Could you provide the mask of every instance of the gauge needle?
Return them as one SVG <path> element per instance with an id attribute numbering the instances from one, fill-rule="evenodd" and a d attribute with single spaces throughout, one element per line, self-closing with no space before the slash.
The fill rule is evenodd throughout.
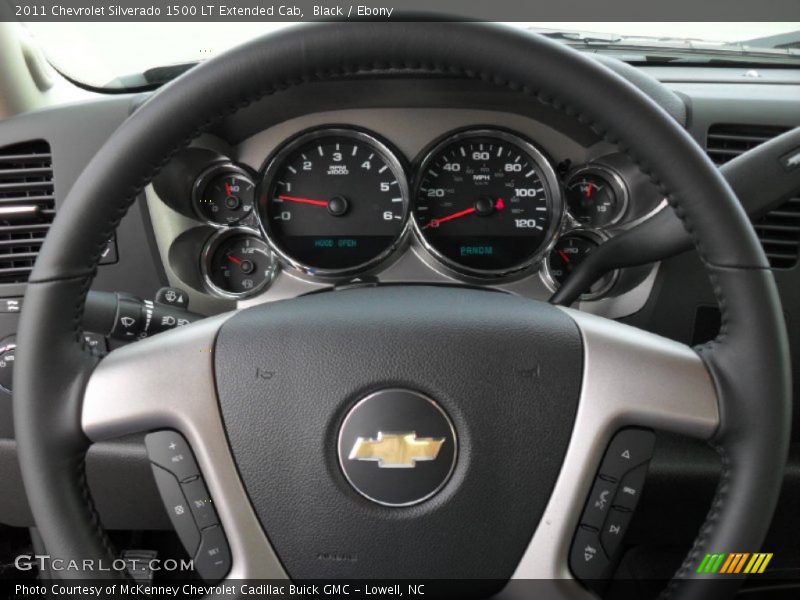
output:
<path id="1" fill-rule="evenodd" d="M 586 198 L 591 198 L 593 193 L 593 184 L 589 181 L 585 194 Z"/>
<path id="2" fill-rule="evenodd" d="M 298 203 L 305 204 L 313 205 L 314 206 L 327 207 L 329 203 L 323 200 L 317 200 L 306 198 L 284 195 L 278 195 L 277 198 L 281 200 Z"/>
<path id="3" fill-rule="evenodd" d="M 232 196 L 232 192 L 231 185 L 229 182 L 225 182 L 225 191 L 227 196 Z"/>
<path id="4" fill-rule="evenodd" d="M 422 228 L 425 229 L 431 227 L 437 227 L 442 223 L 463 217 L 476 212 L 476 207 L 471 207 L 466 209 L 465 209 L 441 218 L 433 219 L 427 224 Z"/>
<path id="5" fill-rule="evenodd" d="M 226 257 L 228 261 L 238 265 L 242 264 L 242 260 L 232 255 L 227 255 Z"/>
<path id="6" fill-rule="evenodd" d="M 571 261 L 568 255 L 562 250 L 557 251 L 559 255 L 565 263 L 569 264 Z"/>

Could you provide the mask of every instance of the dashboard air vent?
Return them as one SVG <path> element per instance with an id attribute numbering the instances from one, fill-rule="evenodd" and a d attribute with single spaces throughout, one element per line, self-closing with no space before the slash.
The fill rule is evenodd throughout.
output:
<path id="1" fill-rule="evenodd" d="M 800 189 L 798 194 L 753 223 L 771 266 L 776 269 L 788 269 L 797 265 L 800 248 Z M 709 128 L 707 138 L 707 153 L 715 164 L 720 165 L 772 138 L 792 128 L 769 125 L 716 124 Z"/>
<path id="2" fill-rule="evenodd" d="M 798 195 L 779 206 L 760 219 L 754 222 L 754 226 L 771 266 L 778 269 L 788 269 L 797 265 L 800 248 L 800 189 Z"/>
<path id="3" fill-rule="evenodd" d="M 790 127 L 734 124 L 716 124 L 709 127 L 707 139 L 707 153 L 715 164 L 721 165 L 741 154 L 791 129 Z"/>
<path id="4" fill-rule="evenodd" d="M 52 166 L 50 148 L 47 142 L 39 140 L 17 144 L 0 148 L 0 283 L 17 283 L 27 281 L 42 243 L 55 214 L 55 205 Z"/>

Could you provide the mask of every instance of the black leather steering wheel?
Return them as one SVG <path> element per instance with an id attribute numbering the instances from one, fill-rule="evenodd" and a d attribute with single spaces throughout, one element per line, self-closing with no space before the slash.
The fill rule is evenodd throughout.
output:
<path id="1" fill-rule="evenodd" d="M 358 24 L 305 25 L 259 39 L 200 65 L 158 91 L 116 131 L 74 185 L 45 242 L 29 284 L 19 330 L 14 399 L 15 429 L 23 477 L 32 512 L 49 554 L 67 559 L 109 561 L 115 553 L 94 509 L 84 476 L 84 459 L 89 443 L 130 433 L 160 429 L 178 429 L 192 445 L 230 542 L 233 564 L 229 577 L 308 577 L 316 564 L 320 576 L 464 575 L 460 565 L 477 566 L 472 576 L 552 579 L 553 596 L 576 597 L 583 590 L 566 567 L 570 542 L 603 451 L 616 429 L 635 425 L 679 432 L 708 440 L 718 450 L 724 469 L 716 497 L 694 545 L 664 595 L 685 598 L 733 595 L 743 576 L 697 575 L 697 564 L 705 552 L 754 552 L 763 541 L 779 493 L 789 440 L 790 381 L 786 333 L 776 288 L 762 249 L 737 199 L 695 142 L 664 111 L 626 81 L 582 54 L 536 35 L 481 24 Z M 216 317 L 127 346 L 102 359 L 84 346 L 80 329 L 82 308 L 103 246 L 137 196 L 168 160 L 211 124 L 263 97 L 306 82 L 409 75 L 468 77 L 552 106 L 584 123 L 631 158 L 661 190 L 689 232 L 712 281 L 722 314 L 722 331 L 716 340 L 696 350 L 604 319 L 488 291 L 398 287 L 321 294 Z M 452 476 L 437 496 L 413 508 L 378 507 L 350 490 L 336 464 L 336 432 L 348 407 L 369 392 L 396 387 L 412 388 L 432 397 L 449 413 L 459 437 L 459 455 Z M 302 555 L 311 530 L 334 551 L 341 542 L 337 520 L 351 525 L 359 559 L 331 569 Z M 464 554 L 456 558 L 422 550 L 388 562 L 371 542 L 377 532 L 401 537 L 411 531 L 422 549 L 443 540 Z M 266 360 L 276 374 L 274 388 L 258 387 L 249 368 Z M 319 372 L 299 371 L 291 356 L 317 359 Z M 469 562 L 470 540 L 487 551 L 481 563 Z M 488 388 L 480 374 L 487 371 L 504 374 Z M 286 513 L 293 503 L 309 504 L 302 517 Z M 514 378 L 513 373 L 533 366 L 538 378 Z M 297 432 L 301 439 L 282 439 L 283 431 Z M 92 578 L 121 575 L 97 570 Z"/>

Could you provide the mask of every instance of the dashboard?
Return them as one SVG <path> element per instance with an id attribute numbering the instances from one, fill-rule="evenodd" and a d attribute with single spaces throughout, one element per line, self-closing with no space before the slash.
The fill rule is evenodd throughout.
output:
<path id="1" fill-rule="evenodd" d="M 585 146 L 544 122 L 507 112 L 426 108 L 378 108 L 312 113 L 264 129 L 232 146 L 206 135 L 173 159 L 146 193 L 156 235 L 172 283 L 199 297 L 245 306 L 290 297 L 328 287 L 355 284 L 417 282 L 495 287 L 537 299 L 547 298 L 594 247 L 665 206 L 655 187 L 623 156 L 601 142 Z M 636 311 L 649 293 L 657 266 L 607 274 L 581 300 L 582 307 L 617 318 Z"/>
<path id="2" fill-rule="evenodd" d="M 554 287 L 560 247 L 569 258 L 581 253 L 583 238 L 607 239 L 663 207 L 662 196 L 634 164 L 581 123 L 519 95 L 460 80 L 411 77 L 310 83 L 260 100 L 208 129 L 168 163 L 121 222 L 93 283 L 94 291 L 120 292 L 151 301 L 165 285 L 187 292 L 190 311 L 204 316 L 348 285 L 419 283 L 492 288 L 534 299 L 548 299 Z M 799 125 L 800 71 L 764 68 L 757 79 L 738 69 L 665 66 L 637 70 L 681 98 L 687 131 L 703 148 L 730 153 L 767 126 L 781 130 Z M 695 252 L 688 252 L 656 264 L 616 273 L 609 289 L 597 289 L 579 302 L 579 309 L 610 317 L 684 343 L 702 343 L 717 334 L 719 317 L 712 288 Z M 16 154 L 19 143 L 41 140 L 48 146 L 54 211 L 66 210 L 64 199 L 83 169 L 124 121 L 150 94 L 87 95 L 84 99 L 4 118 L 0 124 L 0 147 Z M 328 175 L 336 142 L 312 168 L 313 177 L 295 184 L 291 196 L 329 202 L 338 194 L 354 204 L 363 201 L 360 185 L 370 186 L 378 207 L 351 231 L 338 228 L 356 212 L 335 218 L 326 207 L 289 201 L 260 204 L 277 196 L 271 186 L 279 169 L 298 168 L 292 144 L 333 129 L 366 134 L 387 149 L 383 161 L 394 180 L 356 177 L 363 162 L 345 161 L 349 175 Z M 117 529 L 169 529 L 144 451 L 136 439 L 93 446 L 87 467 L 105 525 Z M 718 468 L 714 456 L 678 445 L 651 468 L 646 540 L 655 533 L 667 544 L 691 539 L 708 506 L 696 499 L 712 494 Z M 506 155 L 488 165 L 489 180 L 455 181 L 455 173 L 432 167 L 440 183 L 422 184 L 426 159 L 461 151 L 448 143 L 456 136 L 481 131 L 513 136 L 520 160 L 534 164 L 544 192 L 494 195 L 495 184 L 514 182 L 509 191 L 541 186 L 517 185 L 530 170 L 506 174 L 505 165 L 517 159 Z M 0 494 L 2 523 L 26 527 L 32 524 L 17 467 L 10 393 L 0 391 L 0 471 L 9 493 Z M 786 312 L 793 356 L 800 356 L 800 267 L 793 261 L 773 270 Z M 374 261 L 336 262 L 353 250 L 351 241 L 378 233 L 385 211 L 392 211 L 389 249 Z M 13 339 L 25 293 L 25 281 L 3 280 L 0 307 L 0 340 Z M 492 213 L 486 217 L 471 213 L 419 231 L 428 222 L 476 207 L 484 193 L 465 197 L 468 190 L 491 189 Z M 487 249 L 511 236 L 522 252 L 493 270 Z M 512 198 L 533 209 L 540 231 L 517 226 L 509 214 Z M 796 516 L 797 482 L 793 477 L 776 529 L 792 531 L 784 525 Z M 291 204 L 294 229 L 276 230 L 262 218 L 265 210 L 274 217 Z M 252 258 L 265 283 L 244 284 L 247 274 L 232 259 Z M 443 239 L 428 248 L 424 243 L 432 230 L 458 239 L 454 256 Z M 473 259 L 490 260 L 489 269 L 460 264 L 462 245 Z M 406 185 L 405 195 L 383 194 L 379 185 L 396 180 Z M 675 511 L 674 489 L 686 489 L 680 518 L 664 519 Z M 334 268 L 356 266 L 339 273 L 320 273 L 329 255 Z M 418 197 L 422 187 L 444 191 L 443 198 Z M 475 167 L 467 143 L 460 173 Z M 123 343 L 94 336 L 101 350 Z M 312 242 L 310 256 L 297 251 L 296 241 Z M 425 204 L 431 216 L 415 218 Z M 800 377 L 800 362 L 794 361 L 794 378 Z M 798 473 L 796 457 L 787 473 Z M 119 492 L 133 487 L 141 492 L 134 495 Z M 716 139 L 725 133 L 724 148 Z M 479 243 L 463 241 L 477 235 Z"/>

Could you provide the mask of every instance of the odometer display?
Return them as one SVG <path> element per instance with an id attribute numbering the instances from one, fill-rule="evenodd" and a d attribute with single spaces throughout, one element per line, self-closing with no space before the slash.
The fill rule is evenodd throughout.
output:
<path id="1" fill-rule="evenodd" d="M 546 158 L 531 144 L 516 135 L 501 131 L 478 130 L 456 134 L 435 146 L 421 163 L 415 187 L 414 221 L 417 232 L 425 245 L 438 259 L 456 270 L 478 276 L 501 276 L 524 269 L 537 261 L 552 241 L 562 215 L 562 209 L 555 173 Z"/>
<path id="2" fill-rule="evenodd" d="M 406 228 L 408 208 L 408 186 L 400 163 L 389 148 L 370 134 L 359 130 L 341 129 L 326 129 L 305 134 L 284 147 L 271 162 L 265 173 L 263 191 L 259 204 L 262 225 L 273 248 L 285 261 L 304 272 L 315 275 L 343 275 L 363 271 L 386 257 L 395 247 Z"/>

